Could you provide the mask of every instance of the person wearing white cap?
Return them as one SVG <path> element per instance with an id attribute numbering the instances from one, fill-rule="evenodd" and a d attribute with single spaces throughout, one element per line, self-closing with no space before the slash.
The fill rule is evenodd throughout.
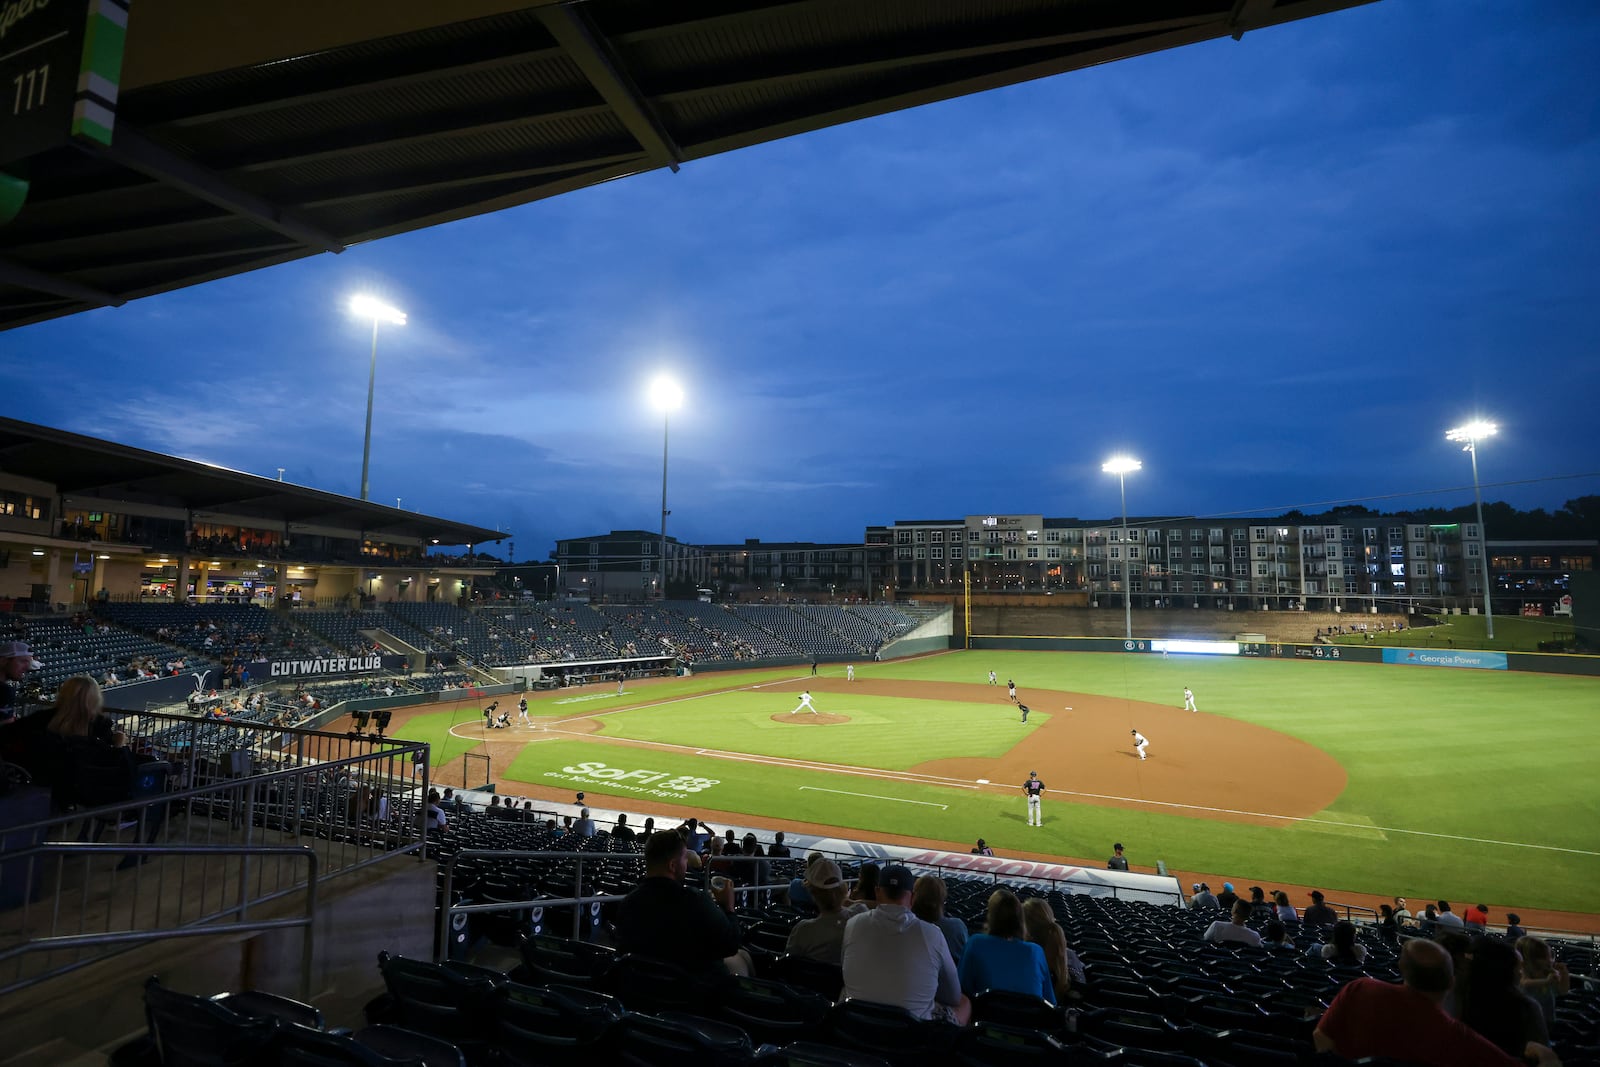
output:
<path id="1" fill-rule="evenodd" d="M 42 666 L 33 656 L 30 648 L 26 642 L 14 640 L 0 643 L 0 722 L 8 722 L 16 718 L 19 684 L 29 671 L 38 669 Z"/>

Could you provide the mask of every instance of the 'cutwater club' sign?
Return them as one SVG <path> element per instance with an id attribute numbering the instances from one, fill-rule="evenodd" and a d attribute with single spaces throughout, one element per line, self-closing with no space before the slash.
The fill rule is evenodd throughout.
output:
<path id="1" fill-rule="evenodd" d="M 404 656 L 371 654 L 360 656 L 297 659 L 274 661 L 257 661 L 248 666 L 253 681 L 262 682 L 280 679 L 310 677 L 326 675 L 372 673 L 388 669 L 397 669 L 405 665 Z"/>

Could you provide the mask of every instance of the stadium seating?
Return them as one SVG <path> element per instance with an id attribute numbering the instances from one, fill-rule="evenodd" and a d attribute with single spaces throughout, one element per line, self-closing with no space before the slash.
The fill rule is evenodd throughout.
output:
<path id="1" fill-rule="evenodd" d="M 330 645 L 346 655 L 369 649 L 373 643 L 361 635 L 361 630 L 385 630 L 390 623 L 391 617 L 384 612 L 375 610 L 354 611 L 300 610 L 292 615 L 293 622 L 313 632 Z"/>
<path id="2" fill-rule="evenodd" d="M 536 658 L 534 647 L 522 637 L 492 626 L 475 614 L 450 604 L 430 603 L 394 602 L 385 605 L 385 612 L 409 625 L 411 630 L 428 636 L 433 644 L 443 649 L 455 652 L 488 666 L 511 666 L 534 662 Z"/>
<path id="3" fill-rule="evenodd" d="M 730 611 L 780 640 L 803 655 L 811 657 L 859 656 L 870 651 L 833 630 L 824 627 L 797 609 L 775 605 L 740 604 L 729 607 Z"/>
<path id="4" fill-rule="evenodd" d="M 152 676 L 170 673 L 169 664 L 182 663 L 183 674 L 216 668 L 216 664 L 210 660 L 189 655 L 170 644 L 158 642 L 103 620 L 72 620 L 56 618 L 46 621 L 30 621 L 17 636 L 27 639 L 43 666 L 34 676 L 46 696 L 53 693 L 66 678 L 78 675 L 89 675 L 106 688 L 137 678 L 142 665 Z"/>
<path id="5" fill-rule="evenodd" d="M 235 659 L 249 661 L 338 654 L 318 637 L 296 628 L 262 607 L 238 604 L 155 604 L 107 603 L 96 609 L 105 619 L 187 649 L 196 654 L 224 662 Z"/>

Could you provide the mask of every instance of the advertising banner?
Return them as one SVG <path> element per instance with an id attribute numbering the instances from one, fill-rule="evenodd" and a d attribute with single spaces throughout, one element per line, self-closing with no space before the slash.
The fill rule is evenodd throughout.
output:
<path id="1" fill-rule="evenodd" d="M 248 665 L 253 683 L 268 683 L 279 680 L 350 674 L 362 674 L 401 669 L 407 664 L 405 656 L 371 654 L 358 656 L 317 658 L 309 657 L 300 659 L 273 661 L 258 661 Z"/>
<path id="2" fill-rule="evenodd" d="M 1497 652 L 1456 650 L 1432 650 L 1397 648 L 1384 648 L 1383 653 L 1383 662 L 1391 664 L 1495 670 L 1505 670 L 1509 667 L 1506 654 Z"/>

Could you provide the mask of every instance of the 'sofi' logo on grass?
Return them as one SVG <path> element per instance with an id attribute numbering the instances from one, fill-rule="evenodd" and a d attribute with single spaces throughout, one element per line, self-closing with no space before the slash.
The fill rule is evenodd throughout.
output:
<path id="1" fill-rule="evenodd" d="M 720 780 L 691 776 L 674 776 L 670 773 L 644 769 L 632 770 L 609 766 L 599 761 L 586 761 L 554 771 L 545 772 L 544 777 L 588 782 L 605 781 L 614 789 L 647 795 L 682 799 L 690 794 L 697 793 L 719 784 Z"/>

